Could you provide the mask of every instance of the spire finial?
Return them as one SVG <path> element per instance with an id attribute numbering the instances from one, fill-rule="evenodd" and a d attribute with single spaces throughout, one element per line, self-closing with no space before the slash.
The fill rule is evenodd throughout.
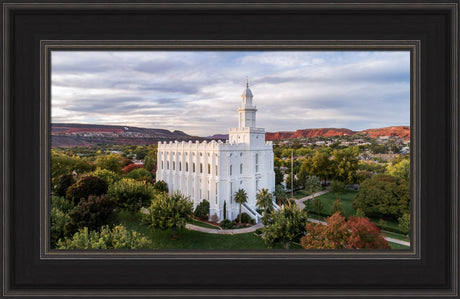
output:
<path id="1" fill-rule="evenodd" d="M 246 88 L 249 88 L 248 77 L 246 77 Z"/>

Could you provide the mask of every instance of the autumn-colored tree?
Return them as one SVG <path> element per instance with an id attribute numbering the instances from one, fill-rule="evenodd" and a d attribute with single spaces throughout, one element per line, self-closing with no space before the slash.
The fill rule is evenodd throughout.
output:
<path id="1" fill-rule="evenodd" d="M 386 171 L 389 175 L 395 176 L 399 177 L 408 181 L 410 177 L 410 160 L 408 159 L 402 159 L 398 162 L 395 162 L 394 164 L 387 166 Z"/>
<path id="2" fill-rule="evenodd" d="M 123 172 L 127 174 L 136 169 L 143 168 L 143 165 L 141 164 L 130 164 L 128 165 L 123 168 Z"/>
<path id="3" fill-rule="evenodd" d="M 350 216 L 348 221 L 338 212 L 326 219 L 326 225 L 321 223 L 315 224 L 310 222 L 306 226 L 307 234 L 301 240 L 302 246 L 307 249 L 391 249 L 387 241 L 385 240 L 377 226 L 367 218 Z"/>
<path id="4" fill-rule="evenodd" d="M 381 234 L 381 232 L 379 228 L 367 218 L 357 217 L 350 216 L 350 217 L 347 223 L 349 229 L 352 233 L 349 240 L 349 247 L 356 249 L 391 249 L 388 243 Z"/>

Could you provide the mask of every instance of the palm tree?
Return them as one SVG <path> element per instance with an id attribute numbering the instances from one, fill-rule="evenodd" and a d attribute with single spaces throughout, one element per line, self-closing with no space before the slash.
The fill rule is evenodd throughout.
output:
<path id="1" fill-rule="evenodd" d="M 256 195 L 257 203 L 256 201 L 256 206 L 264 211 L 264 214 L 269 213 L 273 211 L 273 196 L 269 191 L 268 189 L 264 188 L 260 190 L 259 190 L 257 194 Z"/>
<path id="2" fill-rule="evenodd" d="M 239 189 L 235 194 L 234 199 L 236 203 L 239 203 L 239 225 L 241 225 L 241 210 L 242 204 L 247 202 L 247 194 L 244 189 Z"/>

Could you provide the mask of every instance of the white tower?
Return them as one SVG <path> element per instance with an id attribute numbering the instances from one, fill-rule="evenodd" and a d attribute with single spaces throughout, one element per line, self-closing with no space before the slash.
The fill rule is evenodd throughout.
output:
<path id="1" fill-rule="evenodd" d="M 239 128 L 249 127 L 250 128 L 255 128 L 256 126 L 256 112 L 257 110 L 255 106 L 253 106 L 252 99 L 253 99 L 253 95 L 250 89 L 249 88 L 248 80 L 246 78 L 246 87 L 241 97 L 242 97 L 242 104 L 239 108 L 238 110 L 239 116 Z"/>
<path id="2" fill-rule="evenodd" d="M 229 131 L 229 139 L 230 143 L 245 144 L 252 146 L 250 147 L 259 146 L 263 146 L 265 143 L 265 130 L 262 128 L 256 128 L 256 106 L 253 105 L 253 95 L 249 87 L 248 80 L 246 80 L 246 87 L 243 92 L 242 97 L 242 103 L 237 111 L 239 115 L 238 128 L 231 128 Z"/>

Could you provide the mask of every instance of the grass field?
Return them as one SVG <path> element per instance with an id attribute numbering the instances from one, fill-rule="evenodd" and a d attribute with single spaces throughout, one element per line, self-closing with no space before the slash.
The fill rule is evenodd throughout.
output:
<path id="1" fill-rule="evenodd" d="M 408 246 L 397 244 L 392 242 L 388 242 L 392 249 L 410 249 L 410 247 Z"/>
<path id="2" fill-rule="evenodd" d="M 345 215 L 348 219 L 349 216 L 354 214 L 355 212 L 352 206 L 353 201 L 357 193 L 357 191 L 346 191 L 348 192 L 341 193 L 329 192 L 320 196 L 319 197 L 324 205 L 324 208 L 323 213 L 331 215 L 331 208 L 337 198 L 340 198 L 341 203 L 345 211 Z"/>
<path id="3" fill-rule="evenodd" d="M 311 195 L 311 192 L 304 190 L 299 190 L 294 193 L 294 198 L 296 199 L 300 199 L 305 197 Z"/>
<path id="4" fill-rule="evenodd" d="M 213 225 L 193 219 L 190 223 L 194 225 L 206 228 L 216 229 L 220 229 L 220 227 L 218 226 Z"/>

